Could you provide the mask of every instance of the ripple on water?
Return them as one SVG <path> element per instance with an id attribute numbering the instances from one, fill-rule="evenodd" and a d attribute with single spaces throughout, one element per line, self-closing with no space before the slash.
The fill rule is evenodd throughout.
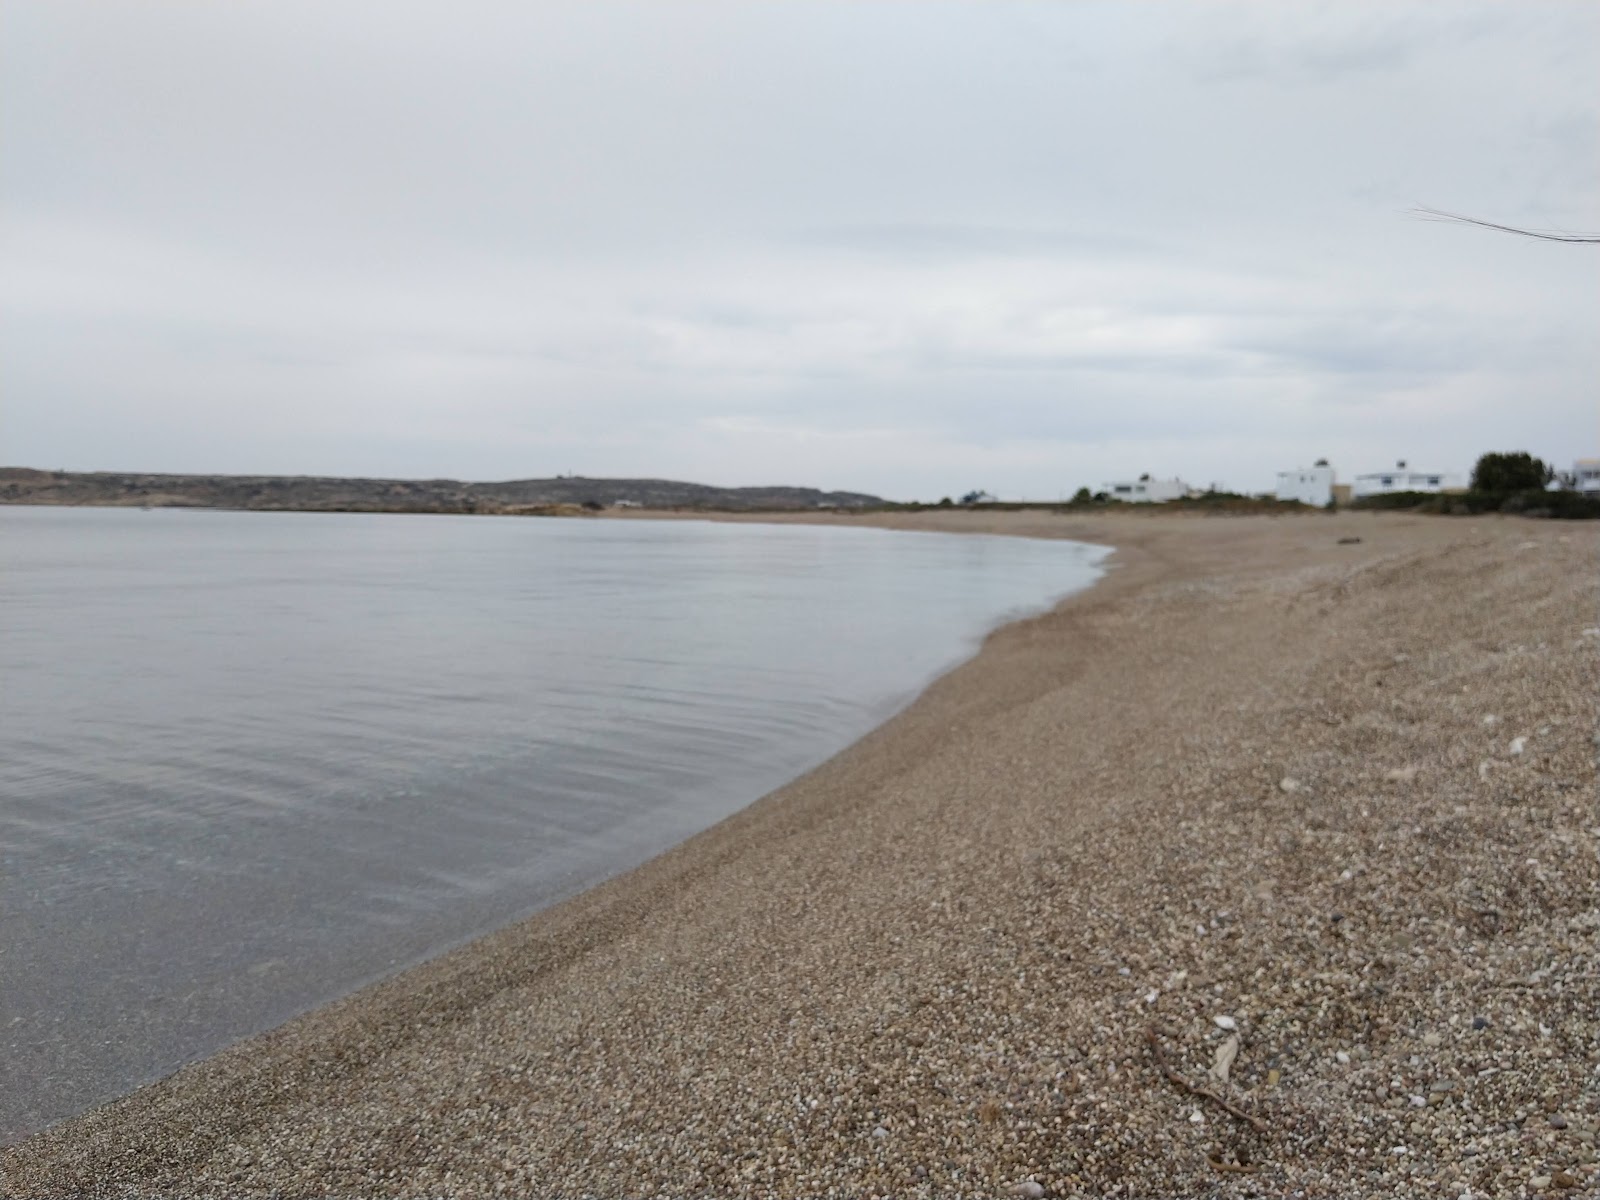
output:
<path id="1" fill-rule="evenodd" d="M 844 747 L 968 652 L 998 620 L 1041 607 L 1094 579 L 1103 550 L 1066 543 L 812 527 L 335 515 L 0 508 L 7 558 L 0 593 L 8 618 L 0 632 L 0 908 L 8 965 L 0 1018 L 12 1087 L 0 1098 L 0 1133 L 11 1138 L 129 1089 L 181 1063 L 572 892 L 708 825 Z"/>

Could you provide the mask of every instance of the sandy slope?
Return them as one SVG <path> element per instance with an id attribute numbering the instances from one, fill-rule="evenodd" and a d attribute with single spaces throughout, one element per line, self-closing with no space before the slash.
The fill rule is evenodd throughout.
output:
<path id="1" fill-rule="evenodd" d="M 1089 538 L 1120 547 L 1109 579 L 1048 615 L 1006 628 L 901 716 L 810 775 L 632 874 L 0 1154 L 5 1195 L 431 1196 L 814 1195 L 1511 1195 L 1592 1185 L 1600 1084 L 1600 834 L 1595 765 L 1600 530 L 1556 523 L 1377 516 L 1266 518 L 1068 517 L 954 512 L 874 519 L 875 523 Z M 1228 1083 L 1205 1075 L 1237 1033 Z"/>

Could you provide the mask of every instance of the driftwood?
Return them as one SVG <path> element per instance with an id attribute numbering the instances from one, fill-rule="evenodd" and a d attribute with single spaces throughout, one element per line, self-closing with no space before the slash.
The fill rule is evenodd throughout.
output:
<path id="1" fill-rule="evenodd" d="M 1209 1100 L 1233 1116 L 1245 1122 L 1259 1132 L 1266 1133 L 1270 1127 L 1264 1119 L 1239 1107 L 1214 1090 L 1194 1083 L 1167 1062 L 1156 1030 L 1152 1027 L 1146 1031 L 1146 1038 L 1158 1069 L 1169 1080 L 1191 1094 Z"/>
<path id="2" fill-rule="evenodd" d="M 1206 1160 L 1212 1169 L 1221 1173 L 1254 1173 L 1258 1168 L 1253 1164 L 1231 1163 L 1209 1155 Z"/>

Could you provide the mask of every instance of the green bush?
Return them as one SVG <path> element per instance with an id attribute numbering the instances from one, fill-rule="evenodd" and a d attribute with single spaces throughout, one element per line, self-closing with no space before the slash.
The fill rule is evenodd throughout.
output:
<path id="1" fill-rule="evenodd" d="M 1537 487 L 1506 493 L 1494 493 L 1476 489 L 1461 493 L 1443 494 L 1416 492 L 1395 492 L 1365 497 L 1352 501 L 1351 508 L 1373 511 L 1399 510 L 1448 515 L 1474 515 L 1493 512 L 1539 518 L 1574 519 L 1600 519 L 1600 498 L 1571 491 L 1550 491 Z"/>
<path id="2" fill-rule="evenodd" d="M 1540 489 L 1553 478 L 1553 472 L 1543 461 L 1524 451 L 1500 453 L 1487 453 L 1481 456 L 1474 468 L 1471 484 L 1471 491 L 1503 495 Z"/>

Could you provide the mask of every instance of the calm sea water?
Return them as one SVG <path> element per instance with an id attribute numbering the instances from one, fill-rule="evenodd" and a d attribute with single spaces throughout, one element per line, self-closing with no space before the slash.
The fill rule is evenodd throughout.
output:
<path id="1" fill-rule="evenodd" d="M 1002 620 L 1041 608 L 1096 578 L 1103 549 L 1071 543 L 824 527 L 415 516 L 0 508 L 0 1139 L 14 1139 L 635 864 L 822 761 L 893 712 Z"/>

